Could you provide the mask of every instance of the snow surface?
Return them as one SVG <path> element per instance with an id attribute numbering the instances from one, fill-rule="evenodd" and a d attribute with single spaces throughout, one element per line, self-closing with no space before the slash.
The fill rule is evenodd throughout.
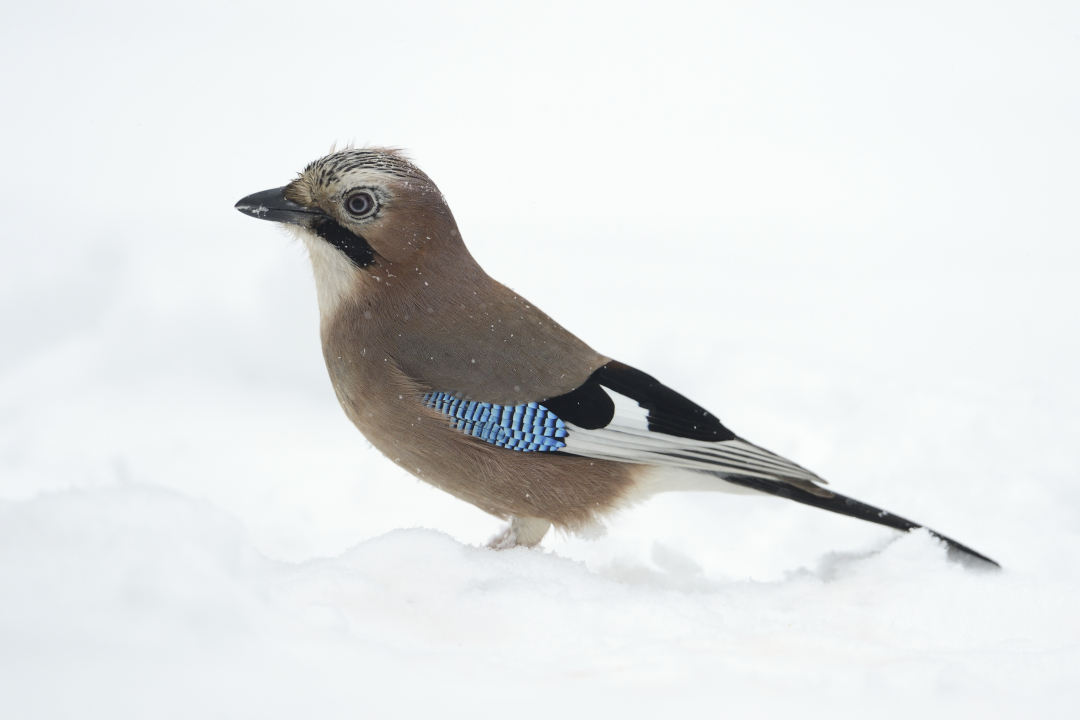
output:
<path id="1" fill-rule="evenodd" d="M 1080 16 L 1074 4 L 906 3 L 899 7 L 808 4 L 514 4 L 46 3 L 8 7 L 0 30 L 2 126 L 0 305 L 0 718 L 571 717 L 1072 717 L 1080 699 L 1080 218 Z M 412 479 L 368 447 L 337 407 L 322 365 L 311 271 L 298 243 L 231 208 L 244 195 L 282 184 L 336 140 L 405 145 L 446 194 L 472 251 L 485 267 L 602 351 L 653 374 L 718 414 L 733 430 L 818 472 L 841 491 L 931 526 L 1001 561 L 1003 573 L 976 572 L 948 562 L 929 534 L 905 535 L 770 498 L 699 494 L 665 495 L 615 518 L 602 538 L 548 537 L 541 551 L 481 549 L 499 522 Z"/>

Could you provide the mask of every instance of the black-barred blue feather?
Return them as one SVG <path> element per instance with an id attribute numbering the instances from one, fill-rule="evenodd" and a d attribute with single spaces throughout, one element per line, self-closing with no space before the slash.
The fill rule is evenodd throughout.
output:
<path id="1" fill-rule="evenodd" d="M 424 394 L 425 405 L 449 416 L 453 427 L 497 446 L 524 452 L 559 450 L 567 445 L 562 439 L 567 437 L 568 431 L 563 421 L 545 407 L 534 402 L 515 406 L 508 406 L 472 401 L 466 401 L 441 392 Z"/>

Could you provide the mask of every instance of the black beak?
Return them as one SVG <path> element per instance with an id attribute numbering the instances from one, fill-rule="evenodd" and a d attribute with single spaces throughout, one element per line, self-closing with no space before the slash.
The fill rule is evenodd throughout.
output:
<path id="1" fill-rule="evenodd" d="M 310 209 L 287 199 L 284 194 L 285 186 L 252 194 L 242 199 L 235 205 L 236 209 L 247 215 L 260 219 L 306 226 L 315 217 L 323 215 L 320 211 Z"/>

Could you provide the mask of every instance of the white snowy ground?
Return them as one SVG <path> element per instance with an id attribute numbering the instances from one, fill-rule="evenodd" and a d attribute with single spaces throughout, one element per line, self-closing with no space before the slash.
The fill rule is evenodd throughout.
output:
<path id="1" fill-rule="evenodd" d="M 877 8 L 809 4 L 405 5 L 350 3 L 21 4 L 7 8 L 0 32 L 0 158 L 0 499 L 0 718 L 590 717 L 1074 717 L 1080 697 L 1080 134 L 1080 22 L 1075 3 L 907 3 Z M 903 535 L 779 500 L 698 494 L 662 497 L 614 519 L 603 538 L 549 537 L 540 551 L 482 549 L 499 522 L 411 479 L 368 447 L 337 408 L 321 362 L 310 273 L 300 247 L 231 208 L 242 195 L 282 184 L 336 140 L 405 145 L 443 188 L 479 261 L 602 351 L 650 372 L 715 412 L 738 433 L 815 469 L 841 491 L 929 525 L 1001 561 L 1005 571 L 986 575 L 951 564 L 928 534 Z"/>

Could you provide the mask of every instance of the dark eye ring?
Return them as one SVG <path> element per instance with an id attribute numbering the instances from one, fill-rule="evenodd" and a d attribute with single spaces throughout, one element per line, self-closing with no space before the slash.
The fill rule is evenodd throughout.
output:
<path id="1" fill-rule="evenodd" d="M 348 197 L 345 204 L 346 208 L 350 214 L 360 217 L 370 214 L 375 207 L 375 200 L 371 194 L 367 192 L 357 192 Z"/>

